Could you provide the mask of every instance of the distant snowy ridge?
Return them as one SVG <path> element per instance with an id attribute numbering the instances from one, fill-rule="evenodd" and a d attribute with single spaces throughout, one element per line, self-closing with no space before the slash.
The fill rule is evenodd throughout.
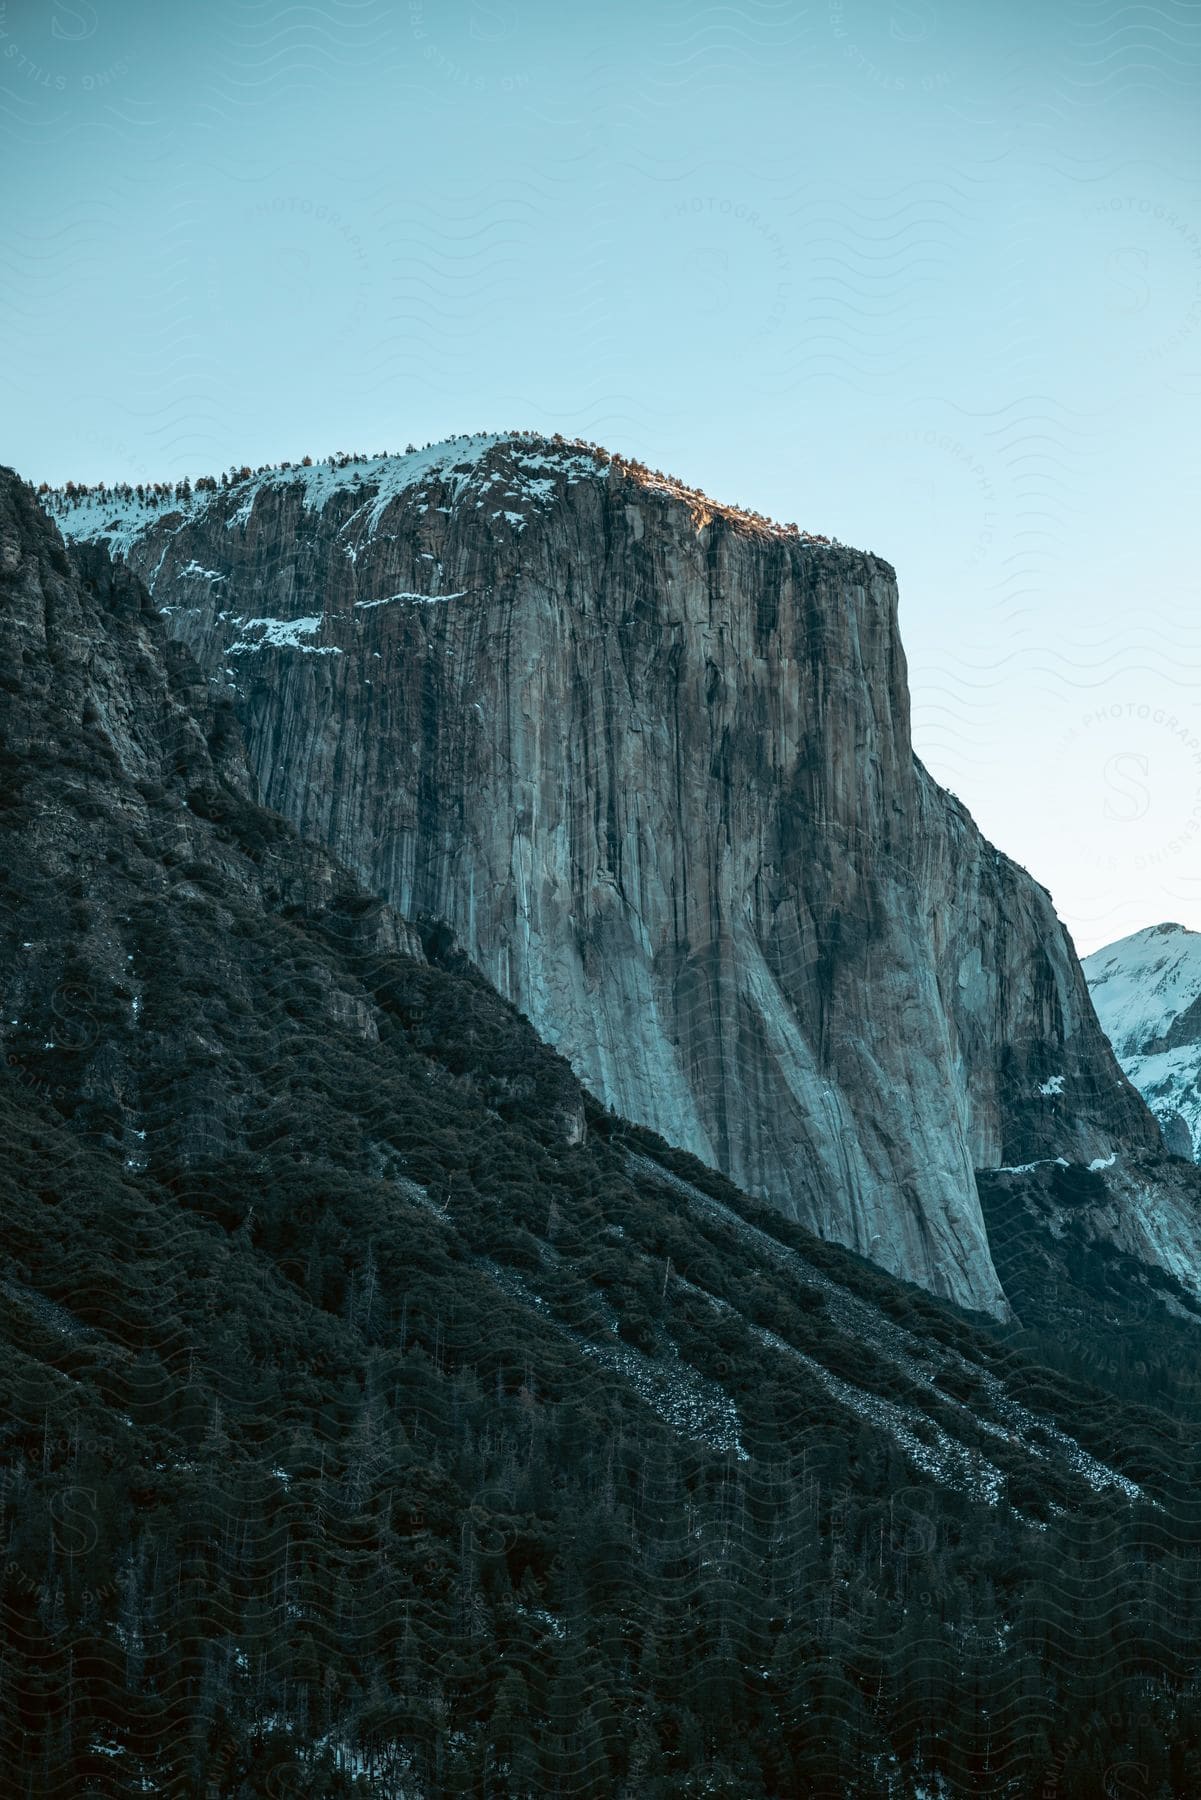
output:
<path id="1" fill-rule="evenodd" d="M 1083 958 L 1082 965 L 1097 1014 L 1124 1071 L 1162 1123 L 1170 1149 L 1201 1161 L 1201 934 L 1175 923 L 1163 923 L 1137 932 Z"/>

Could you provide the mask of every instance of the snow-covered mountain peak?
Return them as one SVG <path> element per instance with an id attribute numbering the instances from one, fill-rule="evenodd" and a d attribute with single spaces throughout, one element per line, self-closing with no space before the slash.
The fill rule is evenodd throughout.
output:
<path id="1" fill-rule="evenodd" d="M 1167 1033 L 1170 1026 L 1201 994 L 1201 934 L 1172 921 L 1142 929 L 1084 958 L 1082 964 L 1099 1017 L 1119 1057 L 1146 1050 Z"/>
<path id="2" fill-rule="evenodd" d="M 1159 1118 L 1171 1148 L 1201 1157 L 1201 933 L 1174 922 L 1165 922 L 1138 931 L 1084 958 L 1082 965 L 1098 1017 L 1126 1074 Z"/>

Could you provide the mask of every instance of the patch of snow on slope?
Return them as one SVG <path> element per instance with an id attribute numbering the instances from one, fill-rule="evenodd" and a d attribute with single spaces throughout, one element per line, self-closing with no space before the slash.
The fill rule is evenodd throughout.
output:
<path id="1" fill-rule="evenodd" d="M 409 602 L 430 605 L 467 597 L 468 589 L 451 594 L 441 595 L 430 595 L 407 592 L 402 592 L 377 600 L 359 601 L 355 603 L 356 609 L 366 610 L 399 602 Z"/>
<path id="2" fill-rule="evenodd" d="M 341 650 L 331 646 L 319 646 L 301 642 L 301 638 L 315 636 L 324 620 L 318 615 L 289 621 L 266 618 L 254 618 L 234 621 L 245 631 L 261 629 L 262 635 L 255 639 L 240 638 L 228 647 L 227 654 L 252 653 L 265 647 L 280 648 L 292 648 L 314 654 L 342 654 Z"/>
<path id="3" fill-rule="evenodd" d="M 1027 1174 L 1039 1167 L 1053 1164 L 1063 1167 L 1070 1167 L 1069 1160 L 1061 1156 L 1053 1158 L 1044 1158 L 1021 1165 L 1000 1165 L 995 1169 L 983 1172 L 995 1174 Z"/>
<path id="4" fill-rule="evenodd" d="M 565 1623 L 554 1614 L 544 1609 L 527 1607 L 518 1602 L 514 1609 L 522 1616 L 527 1617 L 544 1626 L 555 1638 L 562 1639 L 567 1636 L 568 1629 Z"/>
<path id="5" fill-rule="evenodd" d="M 82 541 L 106 541 L 113 558 L 124 557 L 132 544 L 152 526 L 167 518 L 174 517 L 180 522 L 200 510 L 210 496 L 193 497 L 192 502 L 139 500 L 135 492 L 127 498 L 110 493 L 104 496 L 88 494 L 78 501 L 70 501 L 61 494 L 51 493 L 40 498 L 66 539 Z"/>
<path id="6" fill-rule="evenodd" d="M 944 1485 L 954 1487 L 994 1507 L 1005 1497 L 1006 1483 L 1003 1473 L 979 1453 L 951 1437 L 943 1428 L 916 1408 L 900 1404 L 847 1382 L 765 1328 L 751 1326 L 754 1336 L 767 1346 L 803 1365 L 842 1406 L 888 1433 L 915 1467 Z"/>
<path id="7" fill-rule="evenodd" d="M 736 1407 L 724 1390 L 683 1362 L 662 1362 L 623 1342 L 597 1343 L 554 1319 L 547 1302 L 530 1288 L 517 1272 L 485 1259 L 480 1264 L 503 1291 L 536 1311 L 574 1344 L 579 1353 L 624 1379 L 658 1416 L 681 1433 L 704 1441 L 719 1451 L 732 1452 L 740 1462 L 750 1460 L 739 1437 L 740 1423 Z"/>

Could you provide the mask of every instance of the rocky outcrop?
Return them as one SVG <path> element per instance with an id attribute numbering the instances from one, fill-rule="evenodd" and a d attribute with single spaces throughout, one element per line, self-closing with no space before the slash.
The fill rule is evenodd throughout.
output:
<path id="1" fill-rule="evenodd" d="M 612 1109 L 653 1128 L 808 1224 L 962 1304 L 1004 1313 L 972 1171 L 1060 1156 L 1085 1162 L 1160 1145 L 1157 1127 L 1119 1069 L 1094 1016 L 1078 962 L 1044 889 L 994 848 L 913 756 L 895 574 L 885 561 L 735 512 L 603 454 L 534 439 L 480 437 L 401 457 L 267 472 L 165 511 L 91 498 L 58 510 L 69 535 L 106 538 L 146 579 L 170 629 L 235 706 L 265 800 L 406 914 L 444 917 L 472 959 Z"/>

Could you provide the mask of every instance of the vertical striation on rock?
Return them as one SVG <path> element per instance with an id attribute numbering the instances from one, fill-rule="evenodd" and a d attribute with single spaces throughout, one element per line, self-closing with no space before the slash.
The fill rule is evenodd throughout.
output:
<path id="1" fill-rule="evenodd" d="M 149 519 L 92 500 L 58 510 L 65 533 L 107 538 L 145 578 L 170 628 L 236 706 L 265 800 L 407 914 L 444 917 L 471 958 L 610 1107 L 719 1167 L 741 1186 L 895 1271 L 966 1305 L 1003 1314 L 973 1171 L 1062 1155 L 1087 1162 L 1123 1149 L 1159 1149 L 1158 1128 L 1124 1078 L 1096 1021 L 1076 956 L 1044 889 L 992 847 L 913 756 L 894 571 L 881 559 L 744 516 L 603 454 L 528 438 L 475 438 L 403 458 L 268 472 Z"/>

